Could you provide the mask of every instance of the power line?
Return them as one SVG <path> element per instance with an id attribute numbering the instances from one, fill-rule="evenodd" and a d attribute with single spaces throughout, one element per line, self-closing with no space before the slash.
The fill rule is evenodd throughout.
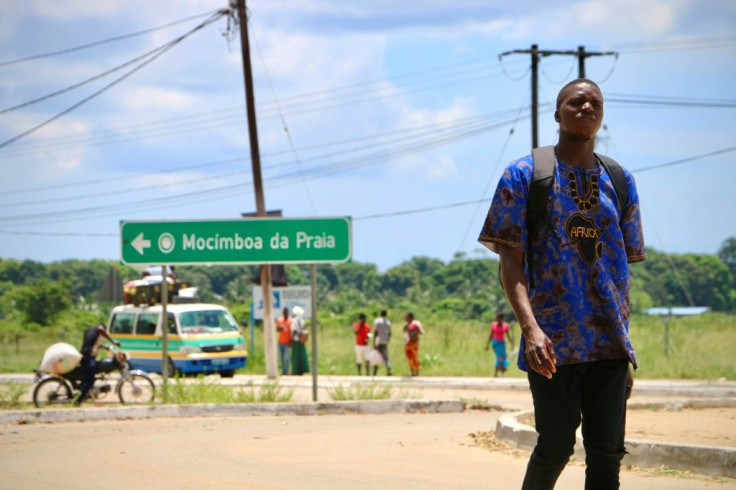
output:
<path id="1" fill-rule="evenodd" d="M 370 134 L 352 138 L 307 146 L 297 149 L 301 152 L 307 152 L 319 149 L 379 139 L 381 143 L 372 143 L 361 146 L 353 147 L 328 153 L 322 153 L 303 159 L 303 161 L 324 160 L 373 148 L 429 136 L 453 129 L 470 128 L 480 124 L 487 124 L 495 120 L 502 121 L 512 113 L 507 110 L 462 118 L 449 122 L 437 123 L 401 129 L 387 132 Z M 104 183 L 113 181 L 118 182 L 129 179 L 135 179 L 165 173 L 171 173 L 238 162 L 249 162 L 247 157 L 233 158 L 172 168 L 155 170 L 142 174 L 121 175 L 112 177 L 21 189 L 3 191 L 3 195 L 34 193 L 40 191 Z M 262 155 L 272 157 L 288 153 L 289 150 L 267 152 Z M 272 169 L 288 165 L 288 162 L 270 164 L 267 169 Z"/>
<path id="2" fill-rule="evenodd" d="M 736 146 L 734 146 L 699 155 L 678 160 L 671 162 L 644 167 L 632 170 L 629 170 L 633 173 L 639 173 L 651 170 L 669 167 L 709 157 L 736 151 Z"/>
<path id="3" fill-rule="evenodd" d="M 640 53 L 662 51 L 674 51 L 704 49 L 713 49 L 736 46 L 736 36 L 719 36 L 715 37 L 695 38 L 685 38 L 646 42 L 635 42 L 618 44 L 617 48 L 620 52 L 633 53 Z"/>
<path id="4" fill-rule="evenodd" d="M 39 124 L 1 143 L 0 144 L 0 149 L 30 134 L 78 108 L 82 105 L 126 79 L 133 74 L 157 59 L 166 52 L 189 36 L 219 19 L 224 13 L 220 12 L 187 33 L 175 39 L 148 59 L 118 78 L 71 106 Z"/>
<path id="5" fill-rule="evenodd" d="M 110 182 L 118 182 L 125 179 L 140 178 L 149 175 L 162 173 L 168 170 L 163 169 L 143 174 L 138 174 L 126 176 L 118 176 L 59 184 L 55 184 L 30 188 L 9 190 L 2 191 L 4 195 L 33 193 L 41 191 L 103 183 Z M 179 167 L 168 171 L 183 171 L 213 166 L 243 161 L 242 157 Z"/>
<path id="6" fill-rule="evenodd" d="M 193 198 L 200 202 L 204 200 L 209 201 L 224 198 L 230 195 L 244 192 L 242 184 L 217 187 L 205 190 L 199 189 L 195 192 L 165 197 L 108 205 L 40 213 L 0 217 L 0 223 L 19 225 L 39 224 L 53 222 L 76 220 L 116 213 L 118 207 L 130 212 L 135 208 L 143 207 L 149 210 L 151 205 L 161 205 L 158 207 L 167 207 L 179 204 L 182 200 L 191 205 Z M 402 148 L 378 151 L 340 162 L 317 167 L 304 172 L 306 178 L 319 178 L 381 162 L 386 160 L 419 152 L 467 138 L 507 125 L 509 120 L 458 131 L 450 132 L 444 136 L 434 138 L 428 141 L 407 144 Z M 285 185 L 301 177 L 301 173 L 296 172 L 269 179 L 269 185 Z"/>
<path id="7" fill-rule="evenodd" d="M 351 218 L 356 221 L 361 220 L 367 220 L 381 218 L 401 216 L 407 215 L 441 210 L 475 204 L 486 202 L 484 199 L 476 200 L 459 202 L 422 208 L 384 213 L 355 217 Z"/>
<path id="8" fill-rule="evenodd" d="M 287 138 L 295 162 L 301 175 L 302 173 L 301 162 L 292 139 L 290 131 L 285 119 L 282 109 L 269 73 L 267 65 L 264 58 L 254 30 L 252 30 L 254 42 L 266 76 L 271 93 L 275 103 L 282 126 Z M 302 175 L 302 180 L 310 206 L 314 215 L 316 215 L 316 209 L 310 191 L 308 184 Z M 249 18 L 245 21 L 250 22 Z"/>
<path id="9" fill-rule="evenodd" d="M 487 202 L 487 198 L 478 200 L 464 201 L 415 209 L 405 210 L 362 216 L 352 218 L 355 220 L 365 220 L 394 217 L 435 211 L 469 205 L 476 205 L 479 203 Z M 707 157 L 732 151 L 736 151 L 736 147 L 733 147 L 711 152 L 689 158 L 663 164 L 656 165 L 635 170 L 631 170 L 632 173 L 645 171 L 684 163 Z M 0 234 L 16 234 L 20 235 L 25 234 L 29 235 L 34 234 L 45 236 L 65 235 L 61 234 L 38 232 L 20 232 L 4 230 L 0 230 Z M 203 192 L 209 192 L 218 193 L 219 197 L 224 197 L 220 194 L 224 188 L 216 188 Z M 72 236 L 97 236 L 97 234 L 68 234 Z M 147 204 L 153 201 L 162 201 L 160 199 L 146 201 L 146 210 L 153 209 Z M 242 191 L 243 186 L 240 184 L 227 187 L 236 187 Z M 134 205 L 138 203 L 130 203 L 124 206 Z M 24 221 L 23 217 L 18 217 L 20 221 Z M 107 236 L 117 236 L 114 234 L 104 235 Z M 189 197 L 187 196 L 175 196 L 178 197 Z M 107 208 L 115 205 L 102 207 Z"/>
<path id="10" fill-rule="evenodd" d="M 156 27 L 123 35 L 113 37 L 81 45 L 60 50 L 32 55 L 27 56 L 20 58 L 0 62 L 0 67 L 24 62 L 32 60 L 62 55 L 86 49 L 97 46 L 147 34 L 171 27 L 183 23 L 221 11 L 219 9 L 185 18 L 166 24 Z"/>
<path id="11" fill-rule="evenodd" d="M 167 43 L 126 62 L 87 79 L 62 89 L 28 101 L 0 110 L 0 114 L 4 114 L 13 111 L 44 101 L 83 86 L 92 82 L 103 78 L 113 73 L 138 62 L 164 49 L 170 43 Z"/>
<path id="12" fill-rule="evenodd" d="M 400 86 L 401 90 L 392 85 L 381 85 L 369 92 L 363 91 L 339 94 L 346 89 L 364 84 L 356 84 L 282 98 L 287 110 L 286 115 L 296 115 L 373 101 L 375 99 L 428 91 L 453 85 L 481 80 L 501 75 L 497 72 L 469 78 L 458 78 L 459 75 L 472 74 L 489 67 L 483 67 L 412 82 Z M 206 127 L 195 122 L 187 123 L 185 119 L 206 117 L 210 128 L 222 127 L 230 122 L 242 120 L 241 107 L 214 111 L 209 111 L 192 116 L 172 118 L 141 124 L 118 128 L 117 131 L 141 129 L 146 128 L 146 138 L 200 130 Z M 136 139 L 135 135 L 108 134 L 116 129 L 100 131 L 89 136 L 71 137 L 64 135 L 24 144 L 17 145 L 14 149 L 5 152 L 3 156 L 23 154 L 37 151 L 75 147 L 83 143 L 117 143 Z M 278 110 L 274 103 L 259 104 L 260 119 L 278 116 Z M 428 81 L 451 79 L 450 83 L 435 84 L 427 86 Z M 210 120 L 210 116 L 233 111 L 233 116 L 225 116 Z M 167 128 L 163 128 L 156 133 L 151 131 L 151 126 L 166 124 Z M 332 94 L 332 97 L 313 98 L 319 94 Z M 412 90 L 406 88 L 420 84 L 425 84 Z M 173 130 L 174 126 L 183 130 L 181 131 Z M 56 140 L 60 143 L 48 145 Z M 365 84 L 375 84 L 375 80 Z"/>
<path id="13" fill-rule="evenodd" d="M 606 103 L 612 102 L 616 103 L 625 104 L 650 105 L 654 105 L 672 107 L 688 107 L 711 108 L 736 108 L 736 101 L 719 101 L 707 102 L 703 101 L 669 100 L 663 99 L 659 100 L 653 99 L 635 98 L 615 97 L 607 96 L 605 100 Z"/>

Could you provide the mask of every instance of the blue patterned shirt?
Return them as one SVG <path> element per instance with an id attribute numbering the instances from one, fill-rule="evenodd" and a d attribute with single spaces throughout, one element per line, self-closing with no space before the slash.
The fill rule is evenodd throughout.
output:
<path id="1" fill-rule="evenodd" d="M 555 182 L 550 194 L 546 219 L 540 223 L 530 241 L 534 288 L 529 291 L 532 310 L 539 325 L 553 343 L 558 365 L 562 365 L 610 359 L 628 359 L 636 367 L 636 357 L 628 335 L 630 282 L 628 264 L 646 259 L 637 189 L 631 173 L 624 170 L 628 187 L 628 202 L 619 207 L 618 199 L 610 177 L 599 162 L 593 169 L 583 169 L 555 161 Z M 533 172 L 533 158 L 529 155 L 509 164 L 500 180 L 479 238 L 480 242 L 496 253 L 498 244 L 520 249 L 527 255 L 527 203 Z M 525 341 L 522 336 L 518 361 L 519 368 L 526 371 Z M 528 279 L 529 269 L 524 267 Z"/>

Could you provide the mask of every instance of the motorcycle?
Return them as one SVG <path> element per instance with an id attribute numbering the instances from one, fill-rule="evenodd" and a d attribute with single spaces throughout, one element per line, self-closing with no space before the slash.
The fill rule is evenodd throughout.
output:
<path id="1" fill-rule="evenodd" d="M 105 359 L 96 363 L 96 371 L 95 382 L 88 394 L 88 399 L 95 400 L 102 399 L 113 390 L 113 386 L 107 381 L 107 375 L 119 370 L 120 376 L 114 386 L 114 390 L 122 404 L 137 403 L 151 403 L 155 397 L 155 386 L 152 380 L 146 372 L 139 370 L 130 370 L 129 355 L 125 352 L 112 345 L 104 345 L 100 346 L 109 351 L 111 355 Z M 81 366 L 78 366 L 66 374 L 51 374 L 35 370 L 36 384 L 33 393 L 33 402 L 39 408 L 47 406 L 60 405 L 71 403 L 80 392 L 84 379 L 84 374 Z"/>

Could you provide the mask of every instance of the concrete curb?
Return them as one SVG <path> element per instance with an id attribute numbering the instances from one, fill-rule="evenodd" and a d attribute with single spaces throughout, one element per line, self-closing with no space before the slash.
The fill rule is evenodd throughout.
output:
<path id="1" fill-rule="evenodd" d="M 277 415 L 368 414 L 403 413 L 456 413 L 465 411 L 465 403 L 455 400 L 377 400 L 373 401 L 352 401 L 313 403 L 222 404 L 168 405 L 130 406 L 103 408 L 48 409 L 0 411 L 0 424 L 19 423 L 17 424 L 112 420 L 168 418 L 181 417 L 216 417 Z"/>
<path id="2" fill-rule="evenodd" d="M 320 375 L 318 382 L 319 388 L 329 388 L 338 385 L 371 383 L 392 385 L 398 388 L 403 387 L 421 389 L 425 388 L 446 389 L 490 390 L 529 391 L 527 378 L 453 377 L 425 376 L 424 377 L 380 376 Z M 686 398 L 736 398 L 736 381 L 716 380 L 642 380 L 636 379 L 634 387 L 634 395 L 659 396 Z M 218 381 L 224 385 L 233 386 L 258 386 L 275 382 L 262 375 L 239 374 L 232 378 L 223 378 Z M 311 376 L 280 376 L 277 381 L 282 387 L 312 387 Z M 0 374 L 0 385 L 9 383 L 22 384 L 32 384 L 34 380 L 32 373 L 13 373 L 11 374 Z M 161 378 L 154 374 L 153 378 L 159 384 Z"/>
<path id="3" fill-rule="evenodd" d="M 626 440 L 627 455 L 622 459 L 622 464 L 644 468 L 654 468 L 665 466 L 670 468 L 715 476 L 736 477 L 736 448 L 667 443 L 643 440 Z M 495 432 L 496 438 L 516 448 L 532 451 L 536 444 L 537 434 L 534 428 L 519 420 L 535 415 L 532 410 L 501 415 L 497 422 Z M 736 405 L 736 400 L 697 400 L 689 402 L 682 402 L 679 407 L 705 408 Z M 584 461 L 585 452 L 582 442 L 582 437 L 578 434 L 573 459 Z M 663 405 L 659 408 L 667 408 L 672 403 L 640 404 L 643 406 L 630 408 L 651 408 L 655 405 Z"/>

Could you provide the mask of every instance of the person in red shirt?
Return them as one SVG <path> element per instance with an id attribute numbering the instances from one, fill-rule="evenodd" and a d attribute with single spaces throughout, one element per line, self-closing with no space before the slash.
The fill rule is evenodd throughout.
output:
<path id="1" fill-rule="evenodd" d="M 366 371 L 366 375 L 370 375 L 370 371 L 369 354 L 370 350 L 369 343 L 369 334 L 371 330 L 371 326 L 366 321 L 366 315 L 360 312 L 359 317 L 359 321 L 353 325 L 353 331 L 355 335 L 355 349 L 356 363 L 359 376 L 362 374 L 362 364 L 365 363 Z"/>
<path id="2" fill-rule="evenodd" d="M 283 308 L 283 316 L 276 319 L 276 329 L 278 333 L 278 350 L 280 362 L 282 370 L 282 375 L 289 375 L 290 353 L 292 341 L 291 338 L 291 331 L 290 327 L 291 321 L 288 308 Z"/>

